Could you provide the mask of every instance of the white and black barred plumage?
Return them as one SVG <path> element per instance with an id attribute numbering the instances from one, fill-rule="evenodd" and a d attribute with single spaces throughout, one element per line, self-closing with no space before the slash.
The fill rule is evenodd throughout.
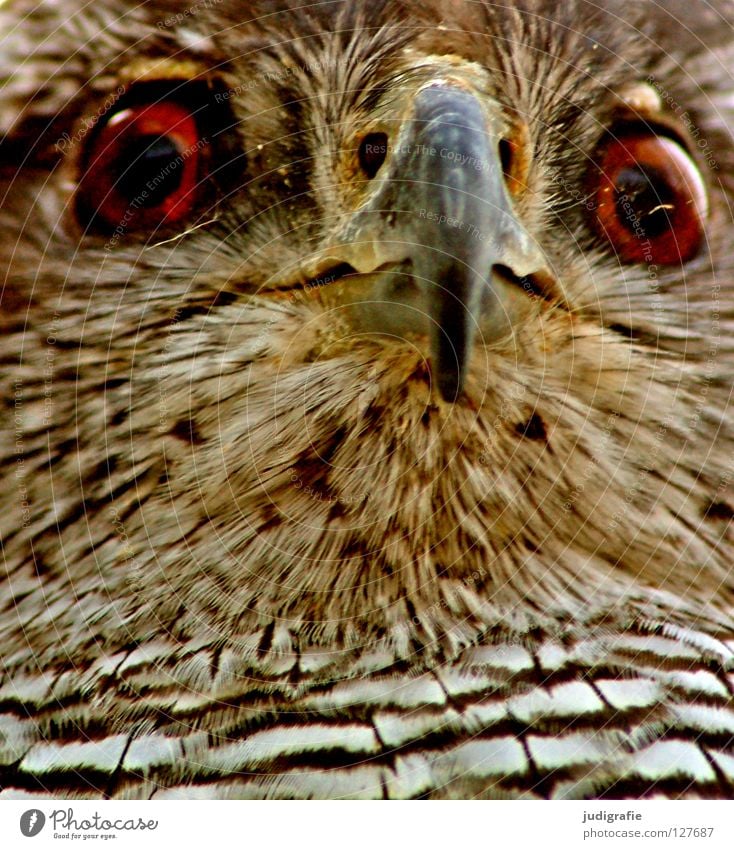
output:
<path id="1" fill-rule="evenodd" d="M 0 268 L 1 469 L 0 799 L 33 795 L 94 798 L 509 798 L 731 797 L 734 793 L 734 423 L 731 398 L 734 369 L 734 48 L 732 3 L 637 3 L 543 2 L 322 3 L 308 8 L 276 2 L 93 4 L 8 0 L 0 9 Z M 438 134 L 450 120 L 444 102 L 501 137 L 503 185 L 470 171 L 473 187 L 498 192 L 485 227 L 508 221 L 488 283 L 502 293 L 506 329 L 482 323 L 455 371 L 410 315 L 423 292 L 417 271 L 446 231 L 429 229 L 420 196 L 452 205 L 457 191 L 416 196 L 414 168 L 449 175 L 445 156 L 428 165 L 404 157 L 398 141 L 434 131 L 418 110 L 439 110 Z M 629 262 L 599 236 L 591 187 L 600 152 L 622 125 L 679 140 L 706 188 L 708 207 L 700 251 L 678 263 Z M 113 115 L 163 100 L 195 112 L 206 172 L 189 213 L 173 224 L 117 227 L 90 211 L 90 150 Z M 458 340 L 457 323 L 437 306 L 437 322 Z M 385 149 L 376 162 L 363 155 L 369 139 Z"/>

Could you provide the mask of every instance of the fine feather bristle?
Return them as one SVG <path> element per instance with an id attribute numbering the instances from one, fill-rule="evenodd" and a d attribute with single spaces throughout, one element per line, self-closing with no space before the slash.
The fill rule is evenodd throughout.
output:
<path id="1" fill-rule="evenodd" d="M 0 524 L 4 567 L 0 597 L 0 797 L 29 792 L 74 797 L 521 797 L 730 796 L 734 789 L 734 577 L 733 280 L 734 110 L 730 3 L 645 3 L 458 2 L 297 4 L 204 2 L 182 18 L 179 3 L 10 2 L 0 6 L 0 216 L 2 396 Z M 390 298 L 402 297 L 413 312 L 422 284 L 411 278 L 410 256 L 361 268 L 387 247 L 397 208 L 348 255 L 341 237 L 389 183 L 397 139 L 419 89 L 442 85 L 472 92 L 498 126 L 513 220 L 543 258 L 542 275 L 503 270 L 509 331 L 475 344 L 461 398 L 449 404 L 436 392 L 427 345 Z M 700 251 L 684 262 L 628 261 L 598 233 L 595 170 L 606 144 L 633 131 L 675 140 L 706 191 L 708 208 Z M 177 161 L 180 172 L 200 152 L 191 213 L 169 225 L 133 199 L 114 225 L 84 207 L 101 201 L 84 179 L 110 118 L 160 100 L 191 106 L 201 138 Z M 390 308 L 353 306 L 376 280 Z M 364 141 L 385 147 L 372 172 L 364 168 Z"/>

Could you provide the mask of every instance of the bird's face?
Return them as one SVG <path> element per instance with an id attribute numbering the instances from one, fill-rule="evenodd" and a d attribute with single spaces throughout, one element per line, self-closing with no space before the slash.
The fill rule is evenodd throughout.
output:
<path id="1" fill-rule="evenodd" d="M 57 518 L 69 557 L 94 564 L 146 622 L 152 614 L 184 631 L 202 622 L 231 634 L 275 619 L 326 641 L 401 629 L 413 639 L 603 618 L 623 599 L 650 618 L 671 607 L 707 604 L 729 591 L 732 427 L 730 409 L 734 288 L 731 282 L 731 97 L 705 69 L 728 48 L 712 46 L 686 59 L 642 37 L 633 23 L 540 3 L 497 12 L 475 6 L 360 10 L 341 5 L 310 15 L 265 10 L 247 22 L 236 5 L 203 3 L 189 16 L 152 5 L 104 28 L 65 63 L 49 96 L 40 49 L 30 56 L 34 73 L 3 97 L 14 112 L 15 161 L 5 169 L 14 244 L 3 246 L 9 264 L 7 338 L 22 339 L 28 434 L 45 460 L 31 486 L 31 532 Z M 58 538 L 35 543 L 39 557 L 57 561 Z M 79 92 L 72 83 L 81 72 L 91 82 Z M 63 526 L 66 498 L 77 518 Z"/>

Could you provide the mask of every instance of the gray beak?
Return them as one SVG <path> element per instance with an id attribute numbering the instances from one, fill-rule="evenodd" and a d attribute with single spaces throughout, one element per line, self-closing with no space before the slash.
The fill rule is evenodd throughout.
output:
<path id="1" fill-rule="evenodd" d="M 544 258 L 515 215 L 507 189 L 499 151 L 499 110 L 458 85 L 442 81 L 424 86 L 415 97 L 410 118 L 403 123 L 384 165 L 374 180 L 375 190 L 365 205 L 354 212 L 339 233 L 329 254 L 349 263 L 362 274 L 393 264 L 407 265 L 415 283 L 411 306 L 421 314 L 430 339 L 431 373 L 444 400 L 453 401 L 461 394 L 474 339 L 479 330 L 486 343 L 495 331 L 508 333 L 502 296 L 493 280 L 493 267 L 504 266 L 519 278 L 544 269 Z M 384 301 L 401 301 L 401 295 L 385 288 L 373 293 Z"/>

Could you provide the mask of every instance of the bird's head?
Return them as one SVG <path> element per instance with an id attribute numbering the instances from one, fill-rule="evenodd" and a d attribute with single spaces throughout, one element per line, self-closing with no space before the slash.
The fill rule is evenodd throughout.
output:
<path id="1" fill-rule="evenodd" d="M 178 3 L 99 9 L 98 29 L 76 32 L 77 18 L 50 5 L 34 19 L 37 29 L 58 35 L 28 51 L 22 27 L 14 43 L 29 65 L 4 68 L 5 217 L 15 234 L 2 249 L 10 270 L 1 318 L 38 387 L 24 402 L 42 458 L 28 528 L 39 532 L 70 505 L 66 559 L 93 562 L 132 612 L 186 633 L 202 623 L 231 635 L 274 621 L 332 643 L 389 633 L 394 640 L 467 640 L 482 631 L 601 621 L 625 601 L 627 611 L 652 620 L 731 598 L 732 428 L 730 405 L 734 318 L 731 247 L 732 135 L 731 46 L 714 36 L 721 21 L 685 18 L 684 5 L 644 3 L 633 21 L 622 4 L 544 3 L 321 4 L 307 9 L 203 0 L 182 11 Z M 54 561 L 58 538 L 35 543 L 38 555 Z M 683 51 L 678 27 L 698 27 Z M 75 48 L 62 63 L 64 38 Z"/>

